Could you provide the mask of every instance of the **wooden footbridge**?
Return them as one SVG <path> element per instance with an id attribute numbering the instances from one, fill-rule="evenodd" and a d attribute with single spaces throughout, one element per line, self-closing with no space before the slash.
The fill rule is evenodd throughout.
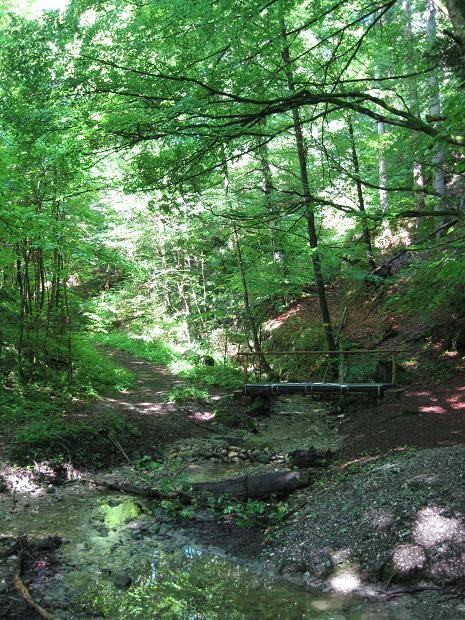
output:
<path id="1" fill-rule="evenodd" d="M 399 354 L 407 351 L 403 350 L 378 350 L 318 351 L 289 351 L 255 352 L 241 352 L 237 354 L 243 358 L 243 393 L 252 396 L 262 395 L 271 398 L 278 395 L 289 394 L 366 394 L 375 398 L 381 398 L 389 391 L 399 393 L 403 390 L 397 384 L 397 363 Z M 248 383 L 250 360 L 259 359 L 259 368 L 266 355 L 267 359 L 272 356 L 325 356 L 338 362 L 339 370 L 339 382 L 302 382 Z M 348 359 L 356 355 L 367 355 L 384 357 L 389 356 L 390 360 L 391 382 L 348 383 L 344 381 L 348 368 Z"/>

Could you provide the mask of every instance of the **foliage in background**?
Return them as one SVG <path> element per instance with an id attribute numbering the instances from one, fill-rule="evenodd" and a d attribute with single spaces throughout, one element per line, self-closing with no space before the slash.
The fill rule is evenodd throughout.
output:
<path id="1" fill-rule="evenodd" d="M 260 7 L 254 0 L 185 2 L 135 3 L 128 0 L 71 0 L 66 10 L 35 17 L 3 12 L 0 18 L 0 306 L 0 380 L 4 398 L 25 402 L 36 394 L 94 395 L 128 385 L 129 378 L 91 351 L 80 333 L 89 330 L 97 341 L 169 367 L 190 384 L 237 387 L 240 373 L 227 360 L 241 348 L 333 348 L 337 309 L 328 307 L 330 286 L 361 287 L 369 297 L 392 291 L 392 308 L 424 317 L 430 330 L 444 330 L 452 346 L 464 346 L 463 236 L 464 172 L 463 71 L 458 62 L 463 24 L 425 0 L 379 4 L 279 1 Z M 298 325 L 265 341 L 262 325 L 305 293 L 318 300 L 310 328 Z M 214 356 L 214 367 L 179 355 L 187 348 Z M 389 256 L 396 250 L 407 259 L 393 274 Z M 286 361 L 277 370 L 289 378 L 299 370 Z M 354 378 L 371 372 L 360 363 Z M 61 432 L 50 423 L 50 435 Z"/>

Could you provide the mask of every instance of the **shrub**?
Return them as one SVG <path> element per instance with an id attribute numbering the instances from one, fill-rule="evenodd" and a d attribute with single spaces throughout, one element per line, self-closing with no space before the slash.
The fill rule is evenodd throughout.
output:
<path id="1" fill-rule="evenodd" d="M 209 395 L 207 391 L 198 388 L 194 386 L 189 386 L 187 387 L 175 387 L 169 392 L 165 398 L 165 402 L 173 402 L 179 404 L 187 401 L 192 400 L 196 401 L 200 403 L 205 403 L 209 401 Z"/>

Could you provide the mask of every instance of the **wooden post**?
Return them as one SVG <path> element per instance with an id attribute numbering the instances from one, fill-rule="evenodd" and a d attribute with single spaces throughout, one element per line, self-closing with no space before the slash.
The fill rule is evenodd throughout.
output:
<path id="1" fill-rule="evenodd" d="M 394 352 L 391 356 L 392 364 L 392 369 L 391 382 L 394 384 L 398 383 L 397 382 L 397 356 L 398 354 Z"/>
<path id="2" fill-rule="evenodd" d="M 245 384 L 247 383 L 248 375 L 248 371 L 247 373 L 248 368 L 247 355 L 243 355 L 243 383 Z"/>

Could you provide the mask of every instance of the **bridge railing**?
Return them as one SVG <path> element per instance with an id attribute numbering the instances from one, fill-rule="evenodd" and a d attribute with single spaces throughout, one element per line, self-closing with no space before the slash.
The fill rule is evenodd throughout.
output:
<path id="1" fill-rule="evenodd" d="M 258 358 L 260 361 L 270 357 L 293 356 L 325 356 L 339 360 L 339 381 L 344 382 L 344 373 L 347 368 L 348 357 L 369 355 L 374 356 L 389 356 L 391 361 L 391 383 L 397 384 L 397 374 L 398 356 L 409 351 L 402 349 L 391 350 L 393 349 L 376 349 L 374 350 L 339 350 L 309 351 L 270 351 L 248 352 L 240 352 L 236 355 L 243 358 L 242 364 L 243 370 L 243 382 L 245 385 L 248 381 L 249 358 Z"/>

